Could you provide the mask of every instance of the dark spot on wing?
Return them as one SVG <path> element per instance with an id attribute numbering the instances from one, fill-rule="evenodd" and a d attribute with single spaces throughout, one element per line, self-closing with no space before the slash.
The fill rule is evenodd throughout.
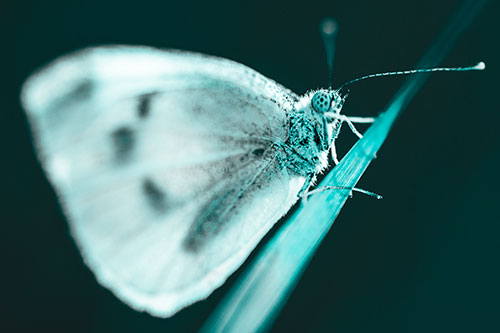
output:
<path id="1" fill-rule="evenodd" d="M 254 155 L 258 157 L 261 157 L 263 154 L 265 150 L 262 148 L 257 148 L 259 149 L 255 149 L 252 153 Z"/>
<path id="2" fill-rule="evenodd" d="M 240 212 L 240 203 L 244 200 L 250 199 L 255 194 L 255 190 L 259 190 L 266 184 L 270 184 L 270 177 L 276 177 L 276 173 L 268 169 L 255 177 L 257 178 L 230 182 L 226 183 L 226 187 L 218 192 L 200 209 L 198 214 L 191 225 L 183 242 L 183 248 L 190 253 L 197 253 L 209 242 L 213 240 Z"/>
<path id="3" fill-rule="evenodd" d="M 67 88 L 69 90 L 62 95 L 57 95 L 57 93 L 54 93 L 54 99 L 52 109 L 57 110 L 66 110 L 68 106 L 74 103 L 79 102 L 85 101 L 91 97 L 94 90 L 94 82 L 89 79 L 82 79 L 72 86 Z"/>
<path id="4" fill-rule="evenodd" d="M 219 193 L 210 200 L 200 211 L 194 222 L 191 226 L 183 242 L 183 247 L 187 252 L 196 253 L 210 240 L 220 231 L 225 223 L 230 217 L 235 204 L 241 196 L 236 193 L 237 191 L 234 187 L 222 193 Z"/>
<path id="5" fill-rule="evenodd" d="M 135 135 L 133 130 L 129 127 L 123 126 L 113 131 L 111 135 L 114 148 L 115 152 L 116 159 L 119 161 L 123 161 L 127 159 L 130 155 L 133 150 L 135 143 Z"/>
<path id="6" fill-rule="evenodd" d="M 195 104 L 192 109 L 192 111 L 196 114 L 201 114 L 203 110 L 203 109 L 199 104 Z"/>
<path id="7" fill-rule="evenodd" d="M 76 99 L 80 100 L 89 98 L 91 95 L 94 87 L 93 82 L 89 79 L 85 79 L 81 81 L 76 85 L 75 85 L 74 89 L 70 91 L 66 97 L 68 100 L 72 99 Z"/>
<path id="8" fill-rule="evenodd" d="M 153 97 L 156 93 L 148 93 L 139 96 L 138 101 L 137 110 L 139 118 L 143 119 L 148 117 L 151 111 L 151 101 Z"/>
<path id="9" fill-rule="evenodd" d="M 142 191 L 146 198 L 148 203 L 154 211 L 161 213 L 167 209 L 167 204 L 165 191 L 156 183 L 149 178 L 143 179 L 142 187 Z"/>

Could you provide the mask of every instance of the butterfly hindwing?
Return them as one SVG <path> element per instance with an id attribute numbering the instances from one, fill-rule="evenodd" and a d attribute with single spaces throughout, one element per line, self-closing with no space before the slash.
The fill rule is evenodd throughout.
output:
<path id="1" fill-rule="evenodd" d="M 38 153 L 43 166 L 56 190 L 69 221 L 71 230 L 85 260 L 100 282 L 133 307 L 160 316 L 168 316 L 196 301 L 206 297 L 238 267 L 267 231 L 292 205 L 304 180 L 289 174 L 276 158 L 276 141 L 286 141 L 288 133 L 288 112 L 297 98 L 294 94 L 246 67 L 227 60 L 176 51 L 163 51 L 142 47 L 102 47 L 84 50 L 60 59 L 30 79 L 24 89 L 22 98 L 35 134 Z"/>

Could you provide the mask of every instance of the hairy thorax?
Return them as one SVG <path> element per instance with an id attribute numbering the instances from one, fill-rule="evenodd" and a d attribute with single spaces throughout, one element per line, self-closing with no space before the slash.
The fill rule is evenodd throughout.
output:
<path id="1" fill-rule="evenodd" d="M 293 174 L 304 176 L 308 176 L 312 174 L 316 174 L 324 169 L 328 164 L 327 160 L 328 148 L 322 149 L 325 145 L 318 133 L 318 130 L 315 126 L 317 120 L 311 118 L 311 113 L 306 110 L 301 110 L 290 113 L 290 126 L 288 139 L 281 145 L 282 155 L 282 164 Z"/>

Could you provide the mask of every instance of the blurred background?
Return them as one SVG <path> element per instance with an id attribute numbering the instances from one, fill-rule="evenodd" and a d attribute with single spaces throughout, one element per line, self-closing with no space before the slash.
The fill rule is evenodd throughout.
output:
<path id="1" fill-rule="evenodd" d="M 198 329 L 240 273 L 241 269 L 210 297 L 165 320 L 132 310 L 99 285 L 81 258 L 69 234 L 65 218 L 35 156 L 26 118 L 19 104 L 19 88 L 30 73 L 60 55 L 90 45 L 124 43 L 188 50 L 225 57 L 243 63 L 300 94 L 327 85 L 327 67 L 317 23 L 325 16 L 334 16 L 339 23 L 333 85 L 370 73 L 412 68 L 462 2 L 455 0 L 402 1 L 398 0 L 262 1 L 71 1 L 23 1 L 5 0 L 0 3 L 1 97 L 0 125 L 2 202 L 1 212 L 2 308 L 0 322 L 2 332 L 192 332 Z M 498 23 L 499 1 L 490 1 L 461 37 L 442 64 L 448 66 L 464 66 L 486 61 L 487 71 L 432 75 L 398 122 L 358 186 L 384 195 L 383 201 L 356 194 L 349 200 L 271 330 L 278 332 L 444 332 L 500 332 L 499 205 L 500 171 L 499 107 L 496 99 L 499 69 Z M 343 111 L 346 115 L 372 116 L 381 111 L 405 78 L 395 77 L 363 81 L 353 87 Z M 341 157 L 357 139 L 345 129 L 337 143 Z"/>

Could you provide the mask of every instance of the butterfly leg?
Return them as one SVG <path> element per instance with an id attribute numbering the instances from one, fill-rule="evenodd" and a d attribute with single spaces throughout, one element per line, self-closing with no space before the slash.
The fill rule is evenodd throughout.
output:
<path id="1" fill-rule="evenodd" d="M 361 193 L 368 195 L 377 199 L 381 199 L 384 198 L 380 195 L 373 192 L 372 192 L 358 188 L 347 187 L 343 186 L 323 186 L 307 192 L 306 193 L 302 195 L 302 199 L 305 204 L 307 202 L 307 198 L 311 195 L 325 191 L 330 190 L 336 189 L 337 190 L 349 190 L 350 192 L 349 194 L 352 198 L 352 193 L 353 191 Z"/>
<path id="2" fill-rule="evenodd" d="M 298 197 L 303 199 L 306 198 L 307 198 L 309 192 L 309 188 L 314 181 L 315 177 L 315 174 L 312 174 L 308 175 L 304 184 L 301 189 L 297 195 Z"/>
<path id="3" fill-rule="evenodd" d="M 341 114 L 328 112 L 326 115 L 331 118 L 338 119 L 342 122 L 346 122 L 350 128 L 353 133 L 360 138 L 362 138 L 362 134 L 356 129 L 353 123 L 371 123 L 375 121 L 375 118 L 369 117 L 348 117 L 344 115 Z"/>
<path id="4" fill-rule="evenodd" d="M 332 142 L 331 146 L 330 144 L 331 156 L 333 161 L 337 166 L 339 163 L 337 154 L 336 150 L 336 147 L 334 142 Z"/>
<path id="5" fill-rule="evenodd" d="M 374 117 L 346 117 L 353 123 L 372 123 L 376 120 L 375 119 Z"/>
<path id="6" fill-rule="evenodd" d="M 353 133 L 361 139 L 363 137 L 361 133 L 356 129 L 354 125 L 349 118 L 343 115 L 339 115 L 341 116 L 341 120 L 347 123 Z"/>

